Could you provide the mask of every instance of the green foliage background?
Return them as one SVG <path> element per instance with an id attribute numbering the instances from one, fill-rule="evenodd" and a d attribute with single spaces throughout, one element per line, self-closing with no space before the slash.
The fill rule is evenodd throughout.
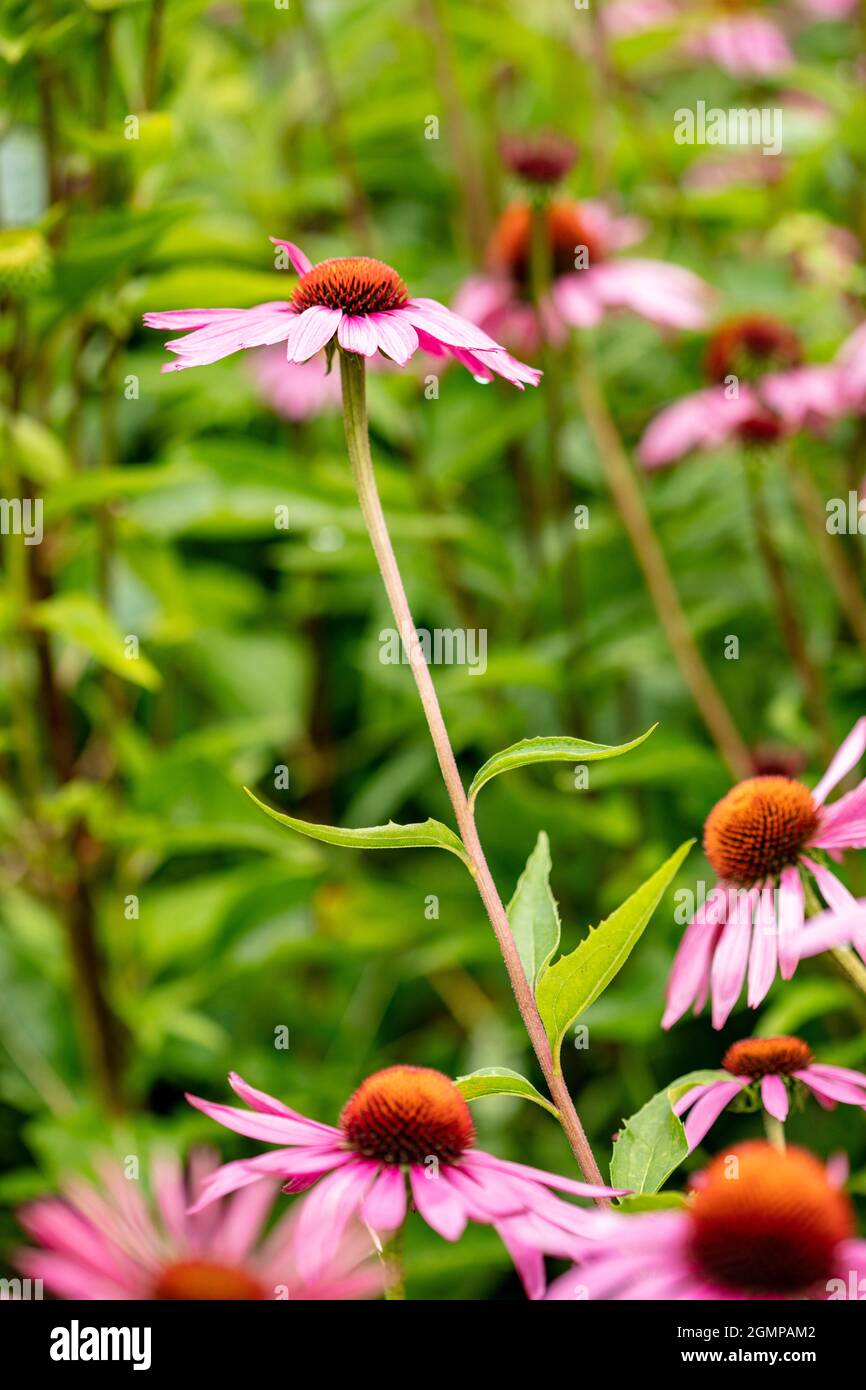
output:
<path id="1" fill-rule="evenodd" d="M 757 307 L 785 316 L 803 336 L 812 360 L 827 360 L 861 315 L 863 266 L 839 268 L 829 253 L 828 222 L 865 234 L 862 56 L 856 25 L 820 24 L 801 33 L 790 86 L 822 105 L 790 118 L 779 179 L 707 192 L 688 177 L 708 152 L 672 142 L 677 107 L 742 102 L 744 85 L 677 55 L 671 30 L 622 40 L 598 62 L 590 18 L 561 0 L 221 2 L 167 0 L 154 53 L 153 9 L 146 2 L 5 0 L 0 11 L 0 216 L 7 227 L 38 226 L 51 246 L 51 269 L 25 301 L 3 298 L 3 492 L 28 478 L 46 498 L 41 594 L 28 591 L 19 542 L 3 537 L 0 834 L 0 1191 L 4 1245 L 15 1246 L 14 1205 L 88 1166 L 95 1146 L 139 1153 L 154 1138 L 217 1143 L 227 1158 L 252 1150 L 184 1105 L 184 1089 L 224 1099 L 229 1068 L 327 1122 L 369 1071 L 401 1060 L 457 1073 L 504 1064 L 539 1081 L 484 912 L 461 862 L 432 850 L 369 855 L 314 845 L 264 818 L 241 791 L 245 784 L 295 816 L 349 826 L 451 817 L 408 668 L 379 663 L 380 631 L 392 625 L 354 497 L 338 414 L 291 426 L 268 412 L 241 357 L 182 374 L 160 375 L 162 336 L 141 328 L 142 311 L 286 298 L 292 278 L 274 270 L 268 234 L 297 240 L 313 258 L 369 251 L 397 267 L 413 291 L 447 301 L 484 258 L 483 233 L 514 188 L 497 159 L 501 134 L 545 125 L 575 137 L 582 151 L 568 188 L 646 216 L 652 231 L 642 252 L 691 266 L 720 290 L 723 312 Z M 576 790 L 570 766 L 539 767 L 496 779 L 479 799 L 479 831 L 506 901 L 541 830 L 548 833 L 566 951 L 701 827 L 729 780 L 673 665 L 577 406 L 566 359 L 565 500 L 547 537 L 553 564 L 539 563 L 519 476 L 550 487 L 544 393 L 480 385 L 452 367 L 428 401 L 420 369 L 370 379 L 373 455 L 418 626 L 486 628 L 487 673 L 440 667 L 434 674 L 465 781 L 495 749 L 526 736 L 563 733 L 619 744 L 659 721 L 655 735 L 625 758 L 590 766 L 589 789 Z M 751 1031 L 800 1031 L 831 1062 L 866 1064 L 863 1003 L 824 960 L 809 961 L 753 1015 L 739 1008 L 720 1037 L 705 1016 L 660 1033 L 663 988 L 681 929 L 670 893 L 622 973 L 589 1013 L 590 1049 L 565 1048 L 566 1077 L 604 1168 L 620 1123 L 678 1075 L 718 1064 L 727 1043 Z M 730 450 L 651 477 L 645 490 L 694 631 L 748 742 L 802 749 L 812 780 L 823 765 L 771 611 L 748 522 L 741 460 Z M 841 739 L 863 710 L 864 668 L 791 496 L 784 457 L 765 460 L 774 526 Z M 62 922 L 82 881 L 107 955 L 110 992 L 127 1034 L 129 1117 L 109 1121 L 84 1070 Z M 667 335 L 623 314 L 590 335 L 618 424 L 630 446 L 662 403 L 699 384 L 701 337 Z M 514 1298 L 518 1287 L 495 1235 L 477 1227 L 451 1247 L 418 1224 L 409 1235 L 410 1295 Z M 571 1157 L 550 1115 L 516 1098 L 475 1102 L 480 1145 L 506 1156 L 571 1173 Z M 858 1187 L 866 1184 L 866 1119 L 844 1107 L 793 1118 L 790 1133 L 822 1154 L 847 1148 Z M 852 421 L 809 452 L 826 497 L 844 495 L 862 472 L 862 431 Z M 46 624 L 75 759 L 71 777 L 59 779 L 32 638 Z M 564 621 L 558 571 L 578 552 L 580 618 Z M 760 1128 L 757 1117 L 726 1115 L 710 1135 L 712 1150 Z M 680 888 L 711 877 L 697 847 L 677 877 Z M 138 664 L 118 655 L 125 634 L 141 639 Z M 862 895 L 866 876 L 852 855 L 846 882 Z M 589 530 L 573 529 L 571 506 L 589 504 Z M 739 660 L 723 659 L 727 635 L 739 636 Z M 277 506 L 288 506 L 290 530 L 274 529 Z M 278 766 L 289 768 L 289 790 L 273 789 Z"/>

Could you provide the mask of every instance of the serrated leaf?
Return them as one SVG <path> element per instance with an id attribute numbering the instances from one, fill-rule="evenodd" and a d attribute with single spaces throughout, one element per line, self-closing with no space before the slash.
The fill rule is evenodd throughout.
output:
<path id="1" fill-rule="evenodd" d="M 590 933 L 573 952 L 561 958 L 545 972 L 539 983 L 537 994 L 538 1008 L 552 1046 L 555 1068 L 559 1069 L 562 1040 L 567 1029 L 601 994 L 620 969 L 647 925 L 663 894 L 694 843 L 691 839 L 681 846 L 627 901 Z"/>
<path id="2" fill-rule="evenodd" d="M 533 1101 L 558 1117 L 558 1110 L 528 1080 L 518 1073 L 506 1068 L 485 1068 L 455 1079 L 455 1084 L 468 1102 L 482 1097 L 498 1095 L 514 1095 Z"/>
<path id="3" fill-rule="evenodd" d="M 719 1072 L 702 1070 L 686 1074 L 658 1093 L 625 1123 L 613 1148 L 611 1164 L 611 1180 L 613 1185 L 630 1189 L 633 1194 L 651 1194 L 657 1191 L 689 1153 L 682 1121 L 673 1113 L 672 1104 L 692 1086 L 719 1079 Z"/>
<path id="4" fill-rule="evenodd" d="M 468 796 L 471 807 L 479 791 L 486 783 L 502 773 L 533 764 L 548 762 L 587 762 L 620 756 L 643 743 L 657 726 L 653 726 L 636 739 L 621 745 L 604 745 L 566 736 L 540 737 L 523 740 L 500 751 L 487 760 L 475 775 L 470 786 Z"/>
<path id="5" fill-rule="evenodd" d="M 253 802 L 272 819 L 303 835 L 332 845 L 358 849 L 385 849 L 425 847 L 438 847 L 452 852 L 468 865 L 468 859 L 461 841 L 450 828 L 432 818 L 420 823 L 402 825 L 392 822 L 380 826 L 352 829 L 316 824 L 294 818 L 269 806 L 258 798 L 249 788 L 244 788 Z"/>
<path id="6" fill-rule="evenodd" d="M 560 939 L 560 922 L 557 905 L 550 888 L 551 861 L 547 834 L 542 831 L 521 875 L 512 898 L 507 908 L 507 915 L 527 978 L 534 989 L 558 946 Z"/>
<path id="7" fill-rule="evenodd" d="M 30 620 L 37 626 L 54 633 L 89 652 L 98 662 L 124 679 L 147 689 L 156 689 L 161 683 L 161 675 L 145 655 L 127 656 L 125 639 L 107 612 L 96 599 L 85 593 L 59 594 L 36 605 L 30 611 Z"/>

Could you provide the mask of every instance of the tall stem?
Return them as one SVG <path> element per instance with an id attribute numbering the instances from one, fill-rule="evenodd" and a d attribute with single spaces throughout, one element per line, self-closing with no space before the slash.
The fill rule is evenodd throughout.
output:
<path id="1" fill-rule="evenodd" d="M 780 1153 L 786 1153 L 786 1141 L 784 1125 L 780 1120 L 764 1111 L 764 1128 L 768 1143 Z"/>
<path id="2" fill-rule="evenodd" d="M 821 495 L 806 462 L 794 459 L 791 473 L 795 498 L 816 546 L 826 571 L 833 585 L 849 627 L 864 654 L 866 654 L 866 602 L 859 577 L 852 565 L 839 538 L 830 535 L 826 526 L 827 515 Z"/>
<path id="3" fill-rule="evenodd" d="M 578 371 L 577 388 L 583 411 L 599 454 L 610 490 L 626 528 L 660 623 L 665 632 L 681 674 L 691 693 L 700 714 L 721 755 L 737 780 L 748 776 L 752 768 L 751 758 L 731 715 L 701 656 L 693 637 L 660 543 L 657 537 L 640 487 L 612 418 L 591 362 L 585 356 Z"/>
<path id="4" fill-rule="evenodd" d="M 485 857 L 455 759 L 434 686 L 416 630 L 380 500 L 372 465 L 367 421 L 364 358 L 340 351 L 344 420 L 348 452 L 363 515 L 397 626 L 405 647 L 442 774 L 469 861 L 470 869 L 494 931 L 523 1021 L 559 1113 L 560 1121 L 586 1181 L 601 1184 L 603 1180 L 562 1075 L 554 1069 L 551 1049 L 500 898 Z"/>
<path id="5" fill-rule="evenodd" d="M 828 760 L 833 756 L 835 745 L 827 713 L 823 681 L 812 659 L 780 556 L 775 545 L 763 490 L 755 459 L 746 457 L 745 466 L 756 540 L 772 595 L 782 637 L 800 682 L 810 718 L 819 735 L 823 753 Z"/>

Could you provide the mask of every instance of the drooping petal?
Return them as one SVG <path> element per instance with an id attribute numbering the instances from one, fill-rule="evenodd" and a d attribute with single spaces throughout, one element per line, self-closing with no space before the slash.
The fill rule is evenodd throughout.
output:
<path id="1" fill-rule="evenodd" d="M 796 866 L 789 866 L 782 870 L 780 878 L 778 916 L 779 929 L 778 942 L 779 969 L 783 979 L 790 979 L 795 972 L 800 957 L 799 953 L 800 943 L 803 933 L 805 914 L 805 894 L 799 871 Z"/>
<path id="2" fill-rule="evenodd" d="M 399 1166 L 384 1166 L 364 1199 L 361 1208 L 361 1219 L 376 1232 L 388 1232 L 396 1230 L 401 1226 L 406 1214 L 407 1200 L 405 1175 Z"/>
<path id="3" fill-rule="evenodd" d="M 665 1011 L 661 1026 L 667 1030 L 693 1005 L 697 1006 L 697 1001 L 703 993 L 710 974 L 713 955 L 727 911 L 728 899 L 724 890 L 715 888 L 697 911 L 693 920 L 686 928 L 676 954 L 667 985 Z"/>
<path id="4" fill-rule="evenodd" d="M 862 1107 L 866 1104 L 866 1098 L 858 1088 L 846 1080 L 817 1073 L 810 1067 L 794 1073 L 797 1078 L 802 1081 L 815 1093 L 825 1097 L 826 1099 Z"/>
<path id="5" fill-rule="evenodd" d="M 628 1191 L 603 1185 L 593 1184 L 568 1178 L 523 1164 L 499 1158 L 484 1151 L 473 1149 L 466 1152 L 461 1161 L 468 1167 L 492 1169 L 521 1178 L 529 1178 L 544 1186 L 566 1191 L 578 1196 L 594 1198 L 599 1197 L 611 1197 L 628 1195 Z"/>
<path id="6" fill-rule="evenodd" d="M 164 347 L 176 355 L 177 361 L 165 365 L 164 370 L 181 370 L 195 366 L 209 365 L 239 351 L 276 343 L 287 338 L 296 319 L 287 303 L 279 301 L 257 306 L 253 309 L 237 311 L 235 315 L 222 317 L 179 338 L 167 341 Z"/>
<path id="7" fill-rule="evenodd" d="M 476 325 L 456 314 L 437 301 L 429 298 L 412 298 L 399 308 L 401 317 L 445 346 L 466 348 L 470 350 L 498 350 L 500 345 Z"/>
<path id="8" fill-rule="evenodd" d="M 568 325 L 580 329 L 586 329 L 596 326 L 604 317 L 604 307 L 600 299 L 593 291 L 593 267 L 559 276 L 554 283 L 551 294 L 554 309 Z"/>
<path id="9" fill-rule="evenodd" d="M 298 1270 L 304 1280 L 311 1280 L 337 1255 L 348 1222 L 360 1208 L 378 1170 L 377 1162 L 362 1159 L 354 1153 L 350 1163 L 323 1178 L 301 1202 L 297 1230 L 297 1254 Z"/>
<path id="10" fill-rule="evenodd" d="M 752 908 L 756 895 L 753 891 L 732 891 L 732 902 L 728 910 L 728 918 L 715 951 L 711 971 L 712 1007 L 712 1025 L 717 1029 L 723 1027 L 739 997 L 746 974 L 750 952 Z"/>
<path id="11" fill-rule="evenodd" d="M 368 317 L 361 315 L 350 315 L 344 313 L 337 330 L 337 338 L 340 345 L 345 351 L 357 353 L 366 356 L 373 356 L 378 350 L 378 337 L 376 328 Z"/>
<path id="12" fill-rule="evenodd" d="M 704 1094 L 718 1084 L 717 1082 L 704 1082 L 690 1088 L 672 1105 L 673 1113 L 681 1118 Z"/>
<path id="13" fill-rule="evenodd" d="M 454 1189 L 431 1174 L 433 1170 L 414 1163 L 410 1169 L 410 1180 L 415 1206 L 426 1223 L 445 1239 L 452 1242 L 457 1240 L 465 1229 L 468 1217 L 463 1203 Z"/>
<path id="14" fill-rule="evenodd" d="M 395 362 L 402 366 L 413 356 L 419 345 L 418 335 L 412 324 L 403 317 L 400 309 L 370 314 L 369 319 L 374 326 L 378 337 L 379 349 Z"/>
<path id="15" fill-rule="evenodd" d="M 777 966 L 777 942 L 778 932 L 775 911 L 774 894 L 772 888 L 765 886 L 760 893 L 755 915 L 749 965 L 747 998 L 749 1007 L 756 1008 L 763 1002 L 774 980 Z"/>
<path id="16" fill-rule="evenodd" d="M 710 1128 L 725 1108 L 743 1087 L 743 1082 L 739 1079 L 728 1082 L 718 1082 L 707 1088 L 707 1092 L 693 1107 L 684 1124 L 686 1138 L 690 1152 L 699 1145 Z"/>
<path id="17" fill-rule="evenodd" d="M 291 332 L 287 335 L 287 361 L 292 362 L 304 362 L 313 356 L 331 340 L 338 329 L 342 316 L 342 310 L 315 305 L 293 317 Z"/>
<path id="18" fill-rule="evenodd" d="M 713 296 L 709 286 L 695 274 L 682 267 L 661 261 L 637 258 L 622 258 L 605 262 L 591 268 L 593 296 L 607 308 L 627 309 L 658 325 L 683 330 L 699 330 L 707 325 Z"/>
<path id="19" fill-rule="evenodd" d="M 741 385 L 737 396 L 729 396 L 724 386 L 710 387 L 683 397 L 665 408 L 650 422 L 639 443 L 637 452 L 639 460 L 645 468 L 663 467 L 693 451 L 715 449 L 735 434 L 739 427 L 760 412 L 760 405 L 754 393 L 745 385 Z"/>
<path id="20" fill-rule="evenodd" d="M 789 1109 L 789 1103 L 787 1090 L 783 1081 L 778 1075 L 766 1075 L 761 1080 L 761 1097 L 764 1108 L 769 1114 L 781 1122 L 786 1120 Z"/>
<path id="21" fill-rule="evenodd" d="M 537 1243 L 523 1239 L 516 1224 L 506 1219 L 494 1222 L 494 1227 L 511 1257 L 527 1296 L 531 1300 L 538 1300 L 544 1296 L 546 1285 L 545 1267 L 543 1254 Z"/>

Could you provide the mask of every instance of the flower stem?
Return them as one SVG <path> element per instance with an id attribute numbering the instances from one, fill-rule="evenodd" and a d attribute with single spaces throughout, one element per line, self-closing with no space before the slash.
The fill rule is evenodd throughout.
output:
<path id="1" fill-rule="evenodd" d="M 752 761 L 731 714 L 702 657 L 692 634 L 662 548 L 654 529 L 640 485 L 631 465 L 590 360 L 585 354 L 578 369 L 577 387 L 582 409 L 602 463 L 609 488 L 627 531 L 659 621 L 666 635 L 682 677 L 690 691 L 700 714 L 723 759 L 736 779 L 747 777 L 752 769 Z"/>
<path id="2" fill-rule="evenodd" d="M 493 927 L 523 1021 L 555 1103 L 568 1141 L 587 1182 L 600 1184 L 603 1180 L 561 1073 L 555 1072 L 549 1041 L 510 929 L 503 903 L 490 873 L 456 762 L 432 680 L 414 624 L 378 492 L 371 457 L 367 421 L 364 359 L 359 355 L 340 351 L 344 420 L 348 452 L 361 507 L 392 611 L 404 644 L 442 774 L 469 862 L 469 867 Z"/>
<path id="3" fill-rule="evenodd" d="M 395 1232 L 384 1248 L 382 1256 L 386 1276 L 385 1301 L 406 1301 L 405 1256 L 405 1222 Z"/>
<path id="4" fill-rule="evenodd" d="M 864 654 L 866 654 L 866 603 L 859 578 L 838 538 L 829 535 L 826 524 L 827 515 L 820 492 L 805 462 L 794 458 L 791 474 L 795 498 L 835 591 L 849 627 Z"/>
<path id="5" fill-rule="evenodd" d="M 764 1110 L 764 1127 L 767 1140 L 772 1147 L 782 1154 L 786 1151 L 786 1142 L 784 1126 L 782 1122 Z"/>
<path id="6" fill-rule="evenodd" d="M 833 755 L 835 745 L 827 714 L 824 687 L 819 671 L 812 660 L 783 565 L 775 544 L 764 494 L 755 459 L 746 457 L 745 469 L 756 541 L 773 598 L 782 638 L 799 679 L 810 718 L 819 735 L 823 753 L 828 761 Z"/>
<path id="7" fill-rule="evenodd" d="M 831 953 L 840 968 L 847 977 L 864 996 L 866 996 L 866 967 L 855 952 L 850 947 L 840 946 L 831 949 Z"/>

